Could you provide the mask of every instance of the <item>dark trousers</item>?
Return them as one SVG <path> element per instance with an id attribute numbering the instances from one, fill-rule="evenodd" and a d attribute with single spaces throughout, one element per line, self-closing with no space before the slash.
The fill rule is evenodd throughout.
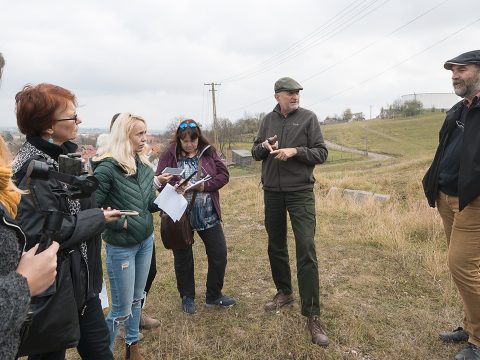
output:
<path id="1" fill-rule="evenodd" d="M 221 224 L 219 224 L 211 228 L 197 232 L 204 243 L 208 261 L 208 269 L 206 285 L 206 299 L 213 300 L 221 296 L 223 286 L 225 271 L 227 263 L 227 250 L 225 238 Z M 186 249 L 177 250 L 173 250 L 175 271 L 177 282 L 177 287 L 181 297 L 185 296 L 195 298 L 194 261 L 193 256 L 192 245 Z"/>
<path id="2" fill-rule="evenodd" d="M 147 295 L 150 290 L 157 273 L 156 260 L 155 243 L 153 243 L 152 257 L 151 260 L 149 271 L 145 288 L 145 292 Z M 145 296 L 142 300 L 142 308 L 145 301 Z"/>
<path id="3" fill-rule="evenodd" d="M 87 301 L 85 311 L 83 315 L 79 315 L 79 320 L 81 337 L 77 349 L 82 359 L 89 360 L 93 359 L 104 360 L 104 359 L 113 360 L 113 356 L 109 348 L 110 339 L 99 297 L 97 296 Z M 55 352 L 35 355 L 31 355 L 27 358 L 30 360 L 64 360 L 65 358 L 66 350 L 65 350 Z"/>
<path id="4" fill-rule="evenodd" d="M 312 190 L 291 192 L 278 192 L 264 191 L 265 215 L 265 225 L 268 236 L 268 253 L 273 279 L 277 289 L 287 293 L 292 293 L 291 275 L 287 242 L 287 212 L 288 212 L 292 226 L 295 239 L 298 283 L 301 302 L 301 311 L 304 316 L 320 315 L 319 294 L 319 282 L 318 267 L 314 240 L 316 223 L 315 212 L 315 198 Z"/>

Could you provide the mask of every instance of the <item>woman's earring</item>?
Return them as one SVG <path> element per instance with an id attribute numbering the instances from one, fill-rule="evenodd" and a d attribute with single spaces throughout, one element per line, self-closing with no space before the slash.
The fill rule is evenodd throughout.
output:
<path id="1" fill-rule="evenodd" d="M 48 140 L 48 142 L 52 144 L 53 142 L 53 138 L 50 136 Z"/>

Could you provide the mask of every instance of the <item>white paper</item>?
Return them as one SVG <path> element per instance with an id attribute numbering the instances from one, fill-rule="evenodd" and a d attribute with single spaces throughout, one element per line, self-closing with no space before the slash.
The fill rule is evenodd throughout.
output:
<path id="1" fill-rule="evenodd" d="M 108 308 L 109 306 L 109 302 L 106 287 L 105 282 L 103 279 L 102 285 L 102 289 L 99 295 L 99 296 L 101 303 L 102 309 Z"/>
<path id="2" fill-rule="evenodd" d="M 185 190 L 186 191 L 187 191 L 199 184 L 206 182 L 212 178 L 210 177 L 212 176 L 208 175 L 207 176 L 195 182 L 190 184 Z"/>
<path id="3" fill-rule="evenodd" d="M 170 216 L 174 221 L 178 221 L 186 210 L 188 203 L 184 196 L 177 193 L 172 185 L 167 184 L 160 193 L 158 197 L 154 201 L 157 206 Z"/>

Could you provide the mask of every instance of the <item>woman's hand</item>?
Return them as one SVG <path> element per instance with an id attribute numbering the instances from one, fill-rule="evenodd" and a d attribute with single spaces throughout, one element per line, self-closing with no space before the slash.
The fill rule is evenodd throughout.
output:
<path id="1" fill-rule="evenodd" d="M 109 206 L 107 209 L 103 209 L 104 217 L 106 223 L 109 223 L 120 219 L 121 215 L 121 214 L 119 210 L 112 210 Z"/>
<path id="2" fill-rule="evenodd" d="M 170 181 L 173 177 L 173 175 L 168 173 L 164 173 L 156 176 L 157 181 L 163 185 L 164 185 Z"/>
<path id="3" fill-rule="evenodd" d="M 200 183 L 195 186 L 190 189 L 193 190 L 200 192 L 203 192 L 205 187 L 205 182 L 202 182 Z"/>
<path id="4" fill-rule="evenodd" d="M 35 296 L 40 294 L 48 288 L 55 281 L 57 262 L 57 252 L 59 248 L 59 244 L 53 241 L 49 248 L 38 254 L 36 254 L 38 244 L 27 252 L 23 254 L 16 270 L 17 272 L 27 279 L 28 286 L 30 290 L 30 295 Z"/>

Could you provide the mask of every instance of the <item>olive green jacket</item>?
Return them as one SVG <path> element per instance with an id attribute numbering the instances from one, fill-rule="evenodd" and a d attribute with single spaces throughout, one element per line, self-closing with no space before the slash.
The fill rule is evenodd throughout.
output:
<path id="1" fill-rule="evenodd" d="M 133 210 L 139 212 L 139 216 L 126 216 L 116 221 L 107 224 L 106 229 L 102 236 L 107 243 L 118 246 L 130 246 L 140 244 L 150 236 L 153 232 L 153 218 L 151 213 L 160 210 L 154 203 L 156 196 L 153 180 L 154 173 L 151 167 L 143 163 L 137 158 L 137 173 L 132 176 L 127 176 L 125 171 L 121 168 L 117 161 L 109 157 L 98 161 L 92 161 L 92 165 L 94 169 L 94 175 L 100 183 L 96 193 L 96 198 L 98 205 L 104 208 L 111 207 L 112 209 L 127 210 Z M 127 229 L 124 228 L 125 221 L 127 221 Z"/>

